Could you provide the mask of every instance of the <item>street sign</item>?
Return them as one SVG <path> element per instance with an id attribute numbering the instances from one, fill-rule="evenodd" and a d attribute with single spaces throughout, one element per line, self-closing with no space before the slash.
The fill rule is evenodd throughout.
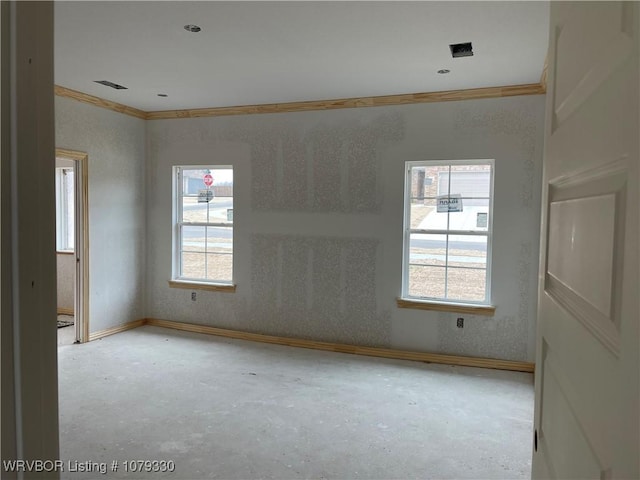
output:
<path id="1" fill-rule="evenodd" d="M 214 195 L 212 190 L 208 189 L 200 189 L 198 193 L 198 203 L 207 203 L 211 201 L 213 199 Z"/>
<path id="2" fill-rule="evenodd" d="M 451 195 L 446 195 L 437 197 L 437 212 L 441 213 L 445 212 L 462 212 L 463 210 L 462 199 L 460 194 L 455 194 Z"/>
<path id="3" fill-rule="evenodd" d="M 211 187 L 213 183 L 213 176 L 210 174 L 205 174 L 203 177 L 203 181 L 206 187 Z"/>

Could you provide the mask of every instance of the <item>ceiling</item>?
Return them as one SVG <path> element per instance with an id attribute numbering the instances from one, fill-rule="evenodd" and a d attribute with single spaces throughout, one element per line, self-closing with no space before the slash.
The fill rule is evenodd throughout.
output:
<path id="1" fill-rule="evenodd" d="M 55 84 L 147 111 L 247 105 L 374 96 L 535 83 L 540 81 L 548 43 L 548 2 L 542 2 L 189 2 L 179 1 L 101 2 L 56 1 L 55 6 Z M 448 44 L 473 42 L 473 57 L 452 58 Z M 117 90 L 97 84 L 93 80 L 107 80 L 126 86 L 128 90 Z M 189 33 L 182 27 L 194 23 L 203 29 L 198 33 Z M 437 74 L 438 69 L 450 69 L 449 75 Z"/>

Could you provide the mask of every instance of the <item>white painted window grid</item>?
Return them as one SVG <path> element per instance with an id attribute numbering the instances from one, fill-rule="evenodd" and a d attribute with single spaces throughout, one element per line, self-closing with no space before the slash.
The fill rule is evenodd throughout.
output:
<path id="1" fill-rule="evenodd" d="M 233 262 L 233 211 L 231 207 L 231 216 L 225 221 L 211 221 L 209 202 L 204 203 L 207 213 L 207 221 L 191 221 L 185 220 L 184 198 L 197 198 L 199 194 L 185 191 L 184 171 L 209 171 L 215 179 L 217 171 L 225 170 L 230 171 L 231 179 L 231 186 L 233 190 L 233 167 L 229 165 L 189 165 L 187 166 L 173 166 L 173 239 L 172 280 L 217 285 L 233 285 L 233 267 L 225 278 L 210 277 L 209 272 L 216 267 L 209 259 L 210 255 L 221 256 L 229 256 Z M 209 252 L 208 228 L 227 230 L 231 235 L 231 245 L 228 252 Z M 185 230 L 191 227 L 203 227 L 204 235 L 202 251 L 191 251 L 185 250 Z M 191 275 L 187 272 L 184 259 L 185 254 L 202 254 L 204 262 L 204 276 Z M 207 190 L 206 185 L 202 183 L 200 190 Z M 233 201 L 233 195 L 231 195 L 231 201 Z"/>
<path id="2" fill-rule="evenodd" d="M 403 249 L 402 276 L 402 299 L 451 304 L 491 305 L 491 274 L 494 179 L 495 163 L 493 159 L 482 159 L 480 160 L 455 160 L 409 161 L 405 162 L 404 232 Z M 450 228 L 450 213 L 447 213 L 446 229 L 423 229 L 411 227 L 412 181 L 412 173 L 415 168 L 448 168 L 448 178 L 447 195 L 455 196 L 456 192 L 451 192 L 452 167 L 467 167 L 489 166 L 489 193 L 488 197 L 480 196 L 462 196 L 463 206 L 465 200 L 488 200 L 487 230 L 456 230 Z M 441 266 L 431 265 L 427 266 L 444 269 L 444 296 L 419 296 L 410 294 L 410 273 L 411 261 L 411 234 L 436 235 L 445 235 L 445 265 Z M 486 261 L 485 268 L 457 266 L 449 266 L 449 236 L 486 236 Z M 485 270 L 485 292 L 484 299 L 452 298 L 448 296 L 448 287 L 449 269 Z M 422 200 L 433 200 L 437 201 L 438 195 L 430 196 L 422 195 Z M 461 172 L 457 170 L 452 173 Z"/>
<path id="3" fill-rule="evenodd" d="M 75 218 L 75 188 L 74 171 L 73 167 L 55 167 L 55 174 L 56 206 L 56 247 L 57 251 L 74 251 L 74 238 L 75 234 L 74 230 Z"/>

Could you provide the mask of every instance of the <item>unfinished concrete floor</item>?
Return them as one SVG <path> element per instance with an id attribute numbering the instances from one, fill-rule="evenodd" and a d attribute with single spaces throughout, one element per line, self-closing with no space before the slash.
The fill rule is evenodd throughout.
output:
<path id="1" fill-rule="evenodd" d="M 328 478 L 352 479 L 471 478 L 475 479 L 528 478 L 530 473 L 533 403 L 533 377 L 529 374 L 373 358 L 246 342 L 146 326 L 82 345 L 71 345 L 59 347 L 61 458 L 66 462 L 107 462 L 110 471 L 113 460 L 174 460 L 175 473 L 124 473 L 121 462 L 117 472 L 62 473 L 62 478 L 170 478 L 181 479 Z"/>

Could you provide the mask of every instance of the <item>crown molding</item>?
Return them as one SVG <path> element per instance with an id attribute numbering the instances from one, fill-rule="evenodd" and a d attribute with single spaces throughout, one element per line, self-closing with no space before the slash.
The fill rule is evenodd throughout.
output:
<path id="1" fill-rule="evenodd" d="M 64 87 L 55 84 L 54 88 L 54 92 L 56 96 L 71 98 L 78 101 L 114 111 L 120 113 L 143 119 L 147 119 L 147 112 L 115 102 L 107 100 Z"/>
<path id="2" fill-rule="evenodd" d="M 307 111 L 386 106 L 441 102 L 526 95 L 535 95 L 544 93 L 542 86 L 538 84 L 522 85 L 436 92 L 407 94 L 327 100 L 256 105 L 177 110 L 147 112 L 147 120 L 165 119 L 211 117 L 221 116 L 272 113 L 285 113 Z"/>
<path id="3" fill-rule="evenodd" d="M 55 95 L 74 99 L 78 101 L 146 120 L 194 118 L 272 113 L 285 113 L 324 110 L 431 103 L 531 95 L 539 95 L 547 93 L 545 86 L 541 83 L 531 84 L 445 91 L 368 97 L 270 104 L 174 110 L 156 111 L 147 112 L 114 102 L 56 85 L 55 90 Z"/>

